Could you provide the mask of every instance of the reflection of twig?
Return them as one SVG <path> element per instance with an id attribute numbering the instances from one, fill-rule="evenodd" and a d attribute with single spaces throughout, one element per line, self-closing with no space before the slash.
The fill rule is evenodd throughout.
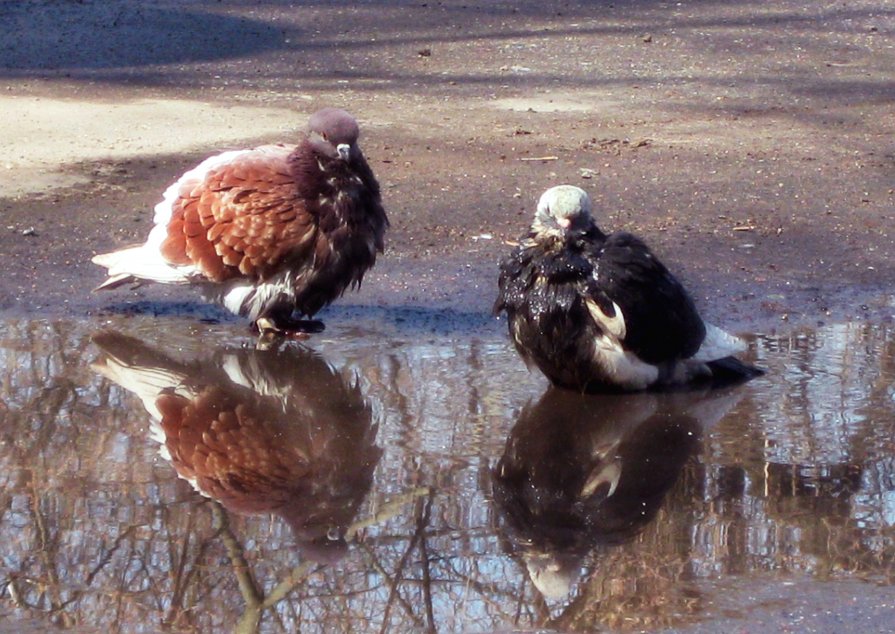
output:
<path id="1" fill-rule="evenodd" d="M 47 592 L 50 604 L 50 612 L 58 615 L 63 627 L 71 627 L 74 623 L 73 616 L 63 611 L 58 573 L 53 558 L 57 551 L 55 540 L 52 539 L 40 506 L 41 498 L 38 493 L 33 471 L 30 479 L 31 493 L 30 498 L 33 516 L 35 520 L 40 546 L 41 557 L 48 574 Z"/>
<path id="2" fill-rule="evenodd" d="M 429 632 L 435 632 L 434 613 L 432 600 L 430 566 L 430 562 L 425 533 L 425 529 L 428 525 L 430 520 L 430 514 L 433 496 L 431 494 L 426 501 L 423 513 L 418 521 L 418 531 L 421 535 L 420 542 L 420 549 L 423 577 L 424 602 L 426 607 L 427 623 Z"/>
<path id="3" fill-rule="evenodd" d="M 291 571 L 270 593 L 261 605 L 262 609 L 272 607 L 284 598 L 302 581 L 310 574 L 311 570 L 314 566 L 313 562 L 305 561 Z"/>
<path id="4" fill-rule="evenodd" d="M 236 634 L 246 634 L 257 631 L 264 611 L 275 606 L 287 596 L 315 570 L 316 564 L 307 560 L 297 566 L 264 597 L 253 578 L 241 546 L 230 529 L 227 516 L 220 504 L 213 501 L 211 505 L 215 528 L 220 534 L 235 573 L 240 591 L 246 603 L 246 609 L 235 629 Z M 353 541 L 359 532 L 365 528 L 388 520 L 401 513 L 402 507 L 412 500 L 428 495 L 429 499 L 425 507 L 425 522 L 428 523 L 429 511 L 432 497 L 431 490 L 427 487 L 418 487 L 382 506 L 377 513 L 370 517 L 354 522 L 345 530 L 345 541 Z M 413 538 L 410 549 L 417 540 L 423 527 L 421 525 Z M 426 610 L 431 613 L 431 597 Z"/>
<path id="5" fill-rule="evenodd" d="M 345 541 L 352 541 L 360 530 L 390 519 L 400 513 L 403 506 L 410 501 L 416 498 L 429 493 L 429 489 L 425 487 L 419 487 L 382 506 L 380 510 L 373 516 L 353 523 L 345 532 Z M 310 562 L 304 562 L 291 571 L 289 575 L 278 584 L 262 602 L 262 610 L 275 605 L 284 598 L 302 581 L 309 575 L 313 566 Z"/>
<path id="6" fill-rule="evenodd" d="M 402 507 L 408 502 L 416 498 L 429 493 L 429 489 L 425 487 L 419 487 L 382 506 L 376 514 L 369 518 L 355 522 L 345 532 L 345 541 L 352 541 L 360 530 L 390 519 L 400 513 Z M 262 602 L 262 610 L 273 606 L 284 598 L 302 581 L 309 575 L 313 566 L 310 562 L 304 562 L 291 571 L 289 575 L 278 584 Z"/>
<path id="7" fill-rule="evenodd" d="M 429 487 L 417 487 L 381 506 L 377 512 L 372 516 L 363 520 L 356 521 L 346 530 L 345 535 L 346 541 L 352 541 L 356 536 L 359 531 L 365 528 L 379 524 L 392 518 L 399 514 L 403 506 L 417 498 L 430 495 L 430 491 Z"/>
<path id="8" fill-rule="evenodd" d="M 163 622 L 168 626 L 175 626 L 183 616 L 189 612 L 190 608 L 185 605 L 185 598 L 193 578 L 200 567 L 209 546 L 216 537 L 223 532 L 223 527 L 219 527 L 212 536 L 199 542 L 192 559 L 192 564 L 187 569 L 186 562 L 188 558 L 189 538 L 183 540 L 181 549 L 176 563 L 172 560 L 172 568 L 176 566 L 176 572 L 172 580 L 174 588 L 171 592 L 171 598 L 169 610 Z M 187 536 L 193 535 L 194 515 L 195 507 L 190 506 L 188 521 L 185 531 Z"/>
<path id="9" fill-rule="evenodd" d="M 421 539 L 428 522 L 429 515 L 428 511 L 431 505 L 432 493 L 430 490 L 428 498 L 425 502 L 418 501 L 416 514 L 417 516 L 417 527 L 407 547 L 398 564 L 394 579 L 392 581 L 387 602 L 383 614 L 383 621 L 380 630 L 381 634 L 385 632 L 388 626 L 391 608 L 399 591 L 398 587 L 402 578 L 403 572 L 406 566 L 410 556 L 417 544 Z"/>
<path id="10" fill-rule="evenodd" d="M 14 605 L 19 608 L 32 608 L 21 596 L 15 583 L 15 579 L 10 578 L 8 584 L 8 589 L 10 597 Z"/>
<path id="11" fill-rule="evenodd" d="M 262 596 L 258 590 L 241 547 L 230 529 L 227 516 L 218 502 L 212 501 L 211 505 L 214 527 L 219 531 L 236 577 L 241 594 L 246 603 L 246 610 L 236 627 L 236 633 L 257 631 L 263 609 L 262 604 Z"/>
<path id="12" fill-rule="evenodd" d="M 363 548 L 370 560 L 374 571 L 381 576 L 388 582 L 391 588 L 393 582 L 391 577 L 379 560 L 376 556 L 374 550 L 364 543 Z M 404 609 L 406 614 L 414 621 L 417 626 L 421 627 L 423 622 L 416 616 L 410 603 L 402 596 L 398 593 L 397 599 L 401 604 Z"/>
<path id="13" fill-rule="evenodd" d="M 137 525 L 132 524 L 119 534 L 114 540 L 110 548 L 105 553 L 100 560 L 88 574 L 83 585 L 86 587 L 92 586 L 96 576 L 111 560 L 113 556 L 124 540 L 134 533 Z"/>

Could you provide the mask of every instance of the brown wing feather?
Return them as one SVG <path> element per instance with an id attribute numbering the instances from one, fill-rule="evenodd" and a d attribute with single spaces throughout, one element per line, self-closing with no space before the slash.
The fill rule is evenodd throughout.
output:
<path id="1" fill-rule="evenodd" d="M 313 248 L 316 223 L 304 204 L 286 160 L 293 148 L 286 146 L 266 146 L 238 155 L 230 162 L 210 170 L 202 180 L 192 180 L 182 183 L 178 199 L 174 201 L 166 238 L 161 245 L 162 255 L 173 264 L 193 264 L 211 281 L 219 282 L 236 277 L 264 278 L 275 272 L 287 256 L 293 260 L 301 258 L 301 251 Z"/>
<path id="2" fill-rule="evenodd" d="M 160 423 L 165 434 L 165 444 L 173 465 L 180 476 L 193 481 L 202 492 L 213 497 L 237 512 L 255 512 L 275 509 L 288 499 L 294 486 L 310 473 L 307 448 L 283 442 L 282 429 L 275 423 L 268 424 L 265 410 L 254 408 L 231 393 L 216 386 L 208 386 L 192 399 L 176 394 L 163 394 L 155 401 L 162 416 Z"/>

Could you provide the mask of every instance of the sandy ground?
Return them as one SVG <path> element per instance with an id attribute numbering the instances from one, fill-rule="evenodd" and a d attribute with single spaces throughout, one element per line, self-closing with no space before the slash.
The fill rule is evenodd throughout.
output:
<path id="1" fill-rule="evenodd" d="M 387 252 L 358 293 L 343 300 L 352 304 L 444 306 L 487 312 L 494 295 L 497 261 L 527 225 L 541 190 L 566 181 L 585 187 L 594 198 L 602 227 L 640 232 L 689 286 L 708 317 L 742 331 L 776 329 L 858 317 L 889 320 L 895 210 L 895 8 L 884 0 L 824 4 L 808 0 L 733 2 L 618 0 L 614 2 L 335 2 L 76 2 L 60 0 L 0 4 L 0 17 L 9 27 L 0 34 L 0 248 L 8 269 L 0 284 L 0 309 L 6 315 L 81 316 L 144 297 L 177 311 L 197 297 L 186 289 L 90 294 L 103 275 L 89 256 L 145 237 L 155 202 L 169 182 L 204 156 L 226 148 L 294 139 L 310 112 L 326 104 L 355 112 L 363 126 L 362 146 L 381 182 L 392 223 Z"/>

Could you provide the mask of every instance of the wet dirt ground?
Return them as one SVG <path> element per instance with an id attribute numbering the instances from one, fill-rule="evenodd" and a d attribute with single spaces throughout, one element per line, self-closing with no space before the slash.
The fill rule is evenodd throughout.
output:
<path id="1" fill-rule="evenodd" d="M 360 290 L 323 314 L 329 330 L 309 344 L 345 376 L 358 377 L 383 454 L 350 519 L 329 522 L 352 531 L 342 563 L 289 577 L 287 598 L 264 609 L 263 628 L 483 631 L 514 629 L 689 631 L 838 631 L 844 619 L 867 631 L 884 631 L 895 618 L 890 592 L 892 555 L 891 296 L 895 202 L 895 10 L 886 2 L 397 2 L 57 2 L 3 3 L 0 41 L 0 249 L 4 262 L 0 293 L 6 373 L 0 399 L 8 483 L 1 529 L 15 547 L 3 552 L 4 614 L 13 629 L 53 621 L 88 631 L 113 603 L 118 611 L 98 627 L 212 631 L 232 624 L 306 562 L 287 523 L 262 515 L 247 519 L 199 498 L 158 455 L 140 400 L 88 368 L 101 354 L 89 337 L 107 326 L 152 341 L 162 330 L 174 338 L 158 346 L 197 357 L 249 343 L 243 323 L 203 304 L 189 290 L 152 288 L 96 296 L 88 291 L 103 279 L 91 255 L 144 238 L 159 194 L 180 173 L 214 151 L 293 138 L 315 108 L 335 104 L 356 113 L 363 127 L 362 146 L 381 183 L 392 225 L 387 250 Z M 752 356 L 771 371 L 743 389 L 720 419 L 705 422 L 680 403 L 655 405 L 673 425 L 695 433 L 649 498 L 650 512 L 619 542 L 580 534 L 558 550 L 576 571 L 564 597 L 545 597 L 530 576 L 531 542 L 546 552 L 551 540 L 514 527 L 490 476 L 508 445 L 547 387 L 523 368 L 488 312 L 494 296 L 496 262 L 526 227 L 540 191 L 564 181 L 589 190 L 602 228 L 641 233 L 690 288 L 707 318 L 753 338 Z M 649 428 L 643 421 L 615 422 L 618 437 Z M 198 328 L 213 350 L 190 350 Z M 245 556 L 251 558 L 252 584 L 237 573 Z M 604 421 L 584 420 L 597 441 Z"/>

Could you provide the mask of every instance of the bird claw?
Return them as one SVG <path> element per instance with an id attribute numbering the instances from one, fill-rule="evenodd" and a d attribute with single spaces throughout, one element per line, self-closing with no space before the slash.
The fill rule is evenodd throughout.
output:
<path id="1" fill-rule="evenodd" d="M 322 321 L 316 320 L 305 320 L 288 318 L 286 319 L 274 319 L 270 317 L 261 317 L 256 320 L 254 325 L 262 338 L 285 338 L 301 340 L 308 339 L 311 334 L 316 334 L 324 331 L 325 327 Z"/>
<path id="2" fill-rule="evenodd" d="M 256 349 L 264 351 L 277 349 L 283 341 L 287 340 L 298 341 L 303 341 L 309 339 L 312 333 L 320 332 L 324 329 L 322 322 L 305 322 L 296 328 L 294 323 L 290 323 L 288 328 L 273 324 L 271 321 L 265 319 L 257 321 L 255 325 L 259 332 L 259 336 L 256 345 Z"/>

